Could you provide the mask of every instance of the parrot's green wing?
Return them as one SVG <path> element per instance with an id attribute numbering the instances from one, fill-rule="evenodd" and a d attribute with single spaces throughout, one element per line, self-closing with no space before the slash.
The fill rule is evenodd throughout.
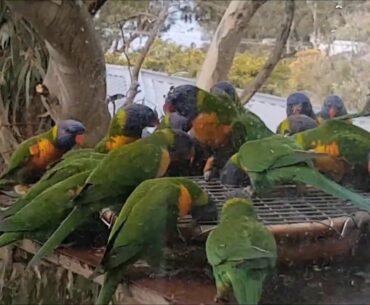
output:
<path id="1" fill-rule="evenodd" d="M 289 139 L 279 135 L 274 136 L 270 137 L 259 140 L 247 142 L 248 143 L 243 144 L 239 151 L 238 156 L 239 162 L 242 168 L 248 171 L 255 172 L 262 172 L 269 169 L 273 167 L 278 160 L 280 160 L 281 164 L 285 164 L 289 161 L 289 157 L 293 155 L 297 151 L 302 150 L 294 142 Z"/>
<path id="2" fill-rule="evenodd" d="M 53 226 L 58 224 L 63 219 L 73 206 L 70 200 L 74 198 L 75 193 L 84 183 L 91 171 L 86 171 L 73 176 L 52 186 L 40 194 L 14 215 L 0 222 L 0 231 L 4 232 L 15 231 L 29 231 L 36 230 L 43 226 Z"/>
<path id="3" fill-rule="evenodd" d="M 150 190 L 140 201 L 135 204 L 126 220 L 120 228 L 119 232 L 116 233 L 113 243 L 111 248 L 103 260 L 103 265 L 105 269 L 111 269 L 131 261 L 132 259 L 136 260 L 138 255 L 144 255 L 140 253 L 137 250 L 149 244 L 153 245 L 158 244 L 158 248 L 164 246 L 160 241 L 167 228 L 171 228 L 171 224 L 176 226 L 178 212 L 177 205 L 179 194 L 179 186 L 174 184 L 162 185 L 153 186 Z M 150 255 L 148 252 L 146 255 Z"/>
<path id="4" fill-rule="evenodd" d="M 95 152 L 95 150 L 90 148 L 81 148 L 79 149 L 73 149 L 65 153 L 62 158 L 64 160 L 66 160 L 70 158 L 77 158 L 90 157 L 95 155 L 99 155 L 100 153 Z"/>
<path id="5" fill-rule="evenodd" d="M 14 204 L 4 211 L 0 212 L 0 216 L 3 218 L 14 214 L 21 209 L 28 203 L 45 190 L 54 185 L 70 177 L 83 171 L 92 170 L 95 168 L 100 161 L 104 155 L 96 155 L 95 157 L 79 158 L 76 161 L 73 157 L 72 160 L 67 159 L 48 170 L 40 180 L 35 184 L 31 188 L 25 195 L 17 200 Z"/>
<path id="6" fill-rule="evenodd" d="M 207 240 L 206 247 L 207 257 L 210 264 L 215 266 L 227 262 L 238 262 L 246 260 L 252 260 L 262 258 L 276 258 L 276 248 L 274 239 L 270 232 L 260 224 L 254 220 L 246 218 L 241 220 L 236 220 L 236 222 L 228 222 L 220 225 L 211 232 Z"/>

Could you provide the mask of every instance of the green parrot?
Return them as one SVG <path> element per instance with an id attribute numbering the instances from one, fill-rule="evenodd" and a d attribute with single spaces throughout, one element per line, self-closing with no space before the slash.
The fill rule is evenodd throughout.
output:
<path id="1" fill-rule="evenodd" d="M 161 261 L 162 251 L 165 245 L 165 238 L 166 234 L 177 233 L 177 218 L 187 215 L 191 211 L 192 207 L 199 206 L 206 206 L 208 203 L 208 196 L 196 183 L 184 178 L 168 178 L 151 179 L 141 183 L 128 198 L 120 212 L 110 234 L 105 254 L 102 262 L 102 266 L 105 273 L 104 283 L 96 303 L 100 305 L 109 303 L 119 283 L 122 279 L 125 273 L 126 267 L 134 263 L 140 258 L 147 259 L 149 263 L 156 265 Z"/>
<path id="2" fill-rule="evenodd" d="M 83 186 L 91 171 L 84 171 L 68 178 L 48 188 L 34 198 L 27 204 L 13 215 L 0 222 L 0 232 L 4 232 L 0 237 L 0 247 L 4 246 L 18 240 L 25 238 L 35 239 L 43 241 L 55 230 L 58 225 L 68 214 L 73 208 L 72 200 L 81 187 Z"/>
<path id="3" fill-rule="evenodd" d="M 357 167 L 367 170 L 367 156 L 370 150 L 370 133 L 362 128 L 349 124 L 346 121 L 333 119 L 325 122 L 317 128 L 305 131 L 297 134 L 293 136 L 294 141 L 300 145 L 306 150 L 311 149 L 317 152 L 324 152 L 336 158 L 341 159 L 348 163 L 352 167 Z"/>
<path id="4" fill-rule="evenodd" d="M 77 159 L 70 156 L 68 156 L 61 162 L 57 164 L 46 172 L 38 182 L 32 186 L 28 192 L 22 197 L 16 200 L 11 206 L 0 212 L 1 219 L 13 215 L 21 209 L 28 203 L 30 202 L 37 196 L 50 187 L 80 172 L 89 170 L 92 171 L 103 158 L 106 154 L 94 153 L 90 153 L 85 156 L 80 155 Z"/>
<path id="5" fill-rule="evenodd" d="M 119 109 L 111 121 L 108 133 L 95 147 L 96 152 L 106 153 L 116 148 L 133 142 L 141 138 L 143 129 L 146 127 L 155 127 L 159 125 L 158 115 L 149 107 L 141 104 L 132 104 L 124 108 Z"/>
<path id="6" fill-rule="evenodd" d="M 71 212 L 33 258 L 29 264 L 36 263 L 60 244 L 66 237 L 83 223 L 90 215 L 101 210 L 106 207 L 119 208 L 122 203 L 139 184 L 145 180 L 165 175 L 170 163 L 178 158 L 191 160 L 194 153 L 193 143 L 188 135 L 182 131 L 176 131 L 169 129 L 162 129 L 145 138 L 111 151 L 98 165 L 92 172 L 81 189 L 79 193 L 73 200 L 74 209 Z"/>
<path id="7" fill-rule="evenodd" d="M 274 268 L 277 260 L 277 247 L 273 234 L 261 223 L 258 220 L 252 204 L 250 200 L 239 198 L 234 198 L 226 201 L 223 206 L 219 225 L 209 234 L 206 243 L 206 253 L 209 264 L 212 266 L 217 290 L 216 300 L 225 300 L 232 289 L 238 304 L 257 305 L 261 297 L 264 280 Z"/>
<path id="8" fill-rule="evenodd" d="M 236 167 L 240 168 L 248 174 L 253 190 L 258 194 L 266 193 L 278 185 L 287 184 L 302 183 L 311 185 L 324 192 L 341 199 L 346 200 L 350 200 L 354 204 L 363 209 L 370 211 L 370 203 L 368 199 L 341 186 L 327 178 L 314 169 L 312 159 L 328 156 L 326 154 L 304 151 L 302 147 L 290 139 L 280 135 L 276 135 L 271 137 L 245 143 L 241 147 L 238 153 L 232 156 L 231 163 Z"/>
<path id="9" fill-rule="evenodd" d="M 190 132 L 198 142 L 210 148 L 213 152 L 213 156 L 207 160 L 204 170 L 204 174 L 207 180 L 216 174 L 218 170 L 222 168 L 231 155 L 237 151 L 244 142 L 258 139 L 273 135 L 273 133 L 256 114 L 247 110 L 236 100 L 232 98 L 227 94 L 217 93 L 221 90 L 215 90 L 215 94 L 211 94 L 204 90 L 192 85 L 183 85 L 175 88 L 169 92 L 165 102 L 164 109 L 165 113 L 176 112 L 185 117 L 191 122 L 192 126 Z M 226 91 L 222 88 L 221 91 Z"/>
<path id="10" fill-rule="evenodd" d="M 48 131 L 42 134 L 30 138 L 24 141 L 20 144 L 12 155 L 6 170 L 0 177 L 0 187 L 5 186 L 19 184 L 28 184 L 35 183 L 42 175 L 46 171 L 47 166 L 61 158 L 63 154 L 77 144 L 83 144 L 85 128 L 81 122 L 74 120 L 65 120 L 60 122 Z"/>

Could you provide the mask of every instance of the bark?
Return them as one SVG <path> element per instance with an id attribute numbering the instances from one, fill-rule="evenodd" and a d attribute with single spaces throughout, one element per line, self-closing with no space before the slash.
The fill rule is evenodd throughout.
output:
<path id="1" fill-rule="evenodd" d="M 244 34 L 246 27 L 259 7 L 264 4 L 267 0 L 243 0 L 239 1 L 235 0 L 230 3 L 217 28 L 203 64 L 197 79 L 197 86 L 203 89 L 208 90 L 216 83 L 221 80 L 227 79 L 228 73 L 233 61 L 235 53 Z"/>
<path id="2" fill-rule="evenodd" d="M 56 97 L 59 102 L 58 105 L 52 105 L 54 112 L 53 119 L 57 120 L 70 118 L 81 120 L 87 128 L 87 144 L 92 145 L 104 136 L 108 126 L 110 117 L 105 101 L 106 93 L 106 76 L 103 52 L 94 29 L 91 16 L 83 2 L 79 0 L 71 1 L 33 0 L 31 5 L 27 0 L 10 1 L 6 2 L 11 10 L 28 20 L 45 41 L 50 55 L 48 68 L 44 83 L 50 91 L 50 95 Z"/>
<path id="3" fill-rule="evenodd" d="M 264 66 L 259 72 L 253 82 L 245 88 L 241 95 L 240 101 L 241 99 L 242 104 L 246 104 L 264 83 L 268 78 L 271 74 L 281 58 L 284 52 L 285 46 L 289 36 L 292 23 L 294 16 L 295 4 L 294 0 L 286 0 L 285 15 L 285 19 L 282 24 L 282 28 L 280 33 L 276 40 L 275 46 L 270 56 Z"/>
<path id="4" fill-rule="evenodd" d="M 151 30 L 148 38 L 142 50 L 141 51 L 132 71 L 131 76 L 131 83 L 128 91 L 126 100 L 124 105 L 129 105 L 133 103 L 134 99 L 138 92 L 139 82 L 139 75 L 141 68 L 150 49 L 166 19 L 168 15 L 168 3 L 161 11 L 154 25 Z M 127 59 L 129 57 L 126 55 Z"/>

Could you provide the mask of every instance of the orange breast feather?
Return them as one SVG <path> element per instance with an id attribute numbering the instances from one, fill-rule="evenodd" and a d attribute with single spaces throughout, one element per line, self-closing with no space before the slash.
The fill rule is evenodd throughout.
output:
<path id="1" fill-rule="evenodd" d="M 45 168 L 51 163 L 57 160 L 63 155 L 63 151 L 62 151 L 58 149 L 47 139 L 42 139 L 38 141 L 38 143 L 31 146 L 29 150 L 31 155 L 30 163 L 34 166 L 38 168 Z"/>
<path id="2" fill-rule="evenodd" d="M 106 143 L 106 149 L 109 151 L 113 150 L 127 144 L 134 142 L 137 139 L 129 137 L 128 137 L 121 135 L 119 136 L 112 136 Z"/>
<path id="3" fill-rule="evenodd" d="M 224 125 L 220 123 L 215 113 L 202 113 L 193 120 L 192 125 L 193 132 L 197 140 L 201 143 L 209 146 L 213 148 L 218 148 L 222 146 L 227 144 L 232 130 L 232 127 L 229 125 Z"/>

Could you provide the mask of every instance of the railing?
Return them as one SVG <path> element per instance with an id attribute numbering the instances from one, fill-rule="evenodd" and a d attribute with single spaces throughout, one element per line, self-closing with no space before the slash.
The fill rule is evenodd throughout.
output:
<path id="1" fill-rule="evenodd" d="M 171 86 L 176 86 L 184 84 L 194 84 L 196 80 L 149 70 L 142 69 L 139 76 L 140 90 L 139 94 L 136 96 L 135 101 L 145 104 L 163 114 L 162 108 L 164 102 L 164 98 Z M 275 131 L 279 123 L 286 117 L 285 106 L 286 100 L 285 98 L 263 93 L 256 93 L 246 107 L 262 118 L 266 124 L 271 130 Z M 130 75 L 127 66 L 113 65 L 107 63 L 107 94 L 111 95 L 119 93 L 126 94 L 130 84 Z M 370 131 L 370 118 L 360 118 L 355 120 L 355 124 L 365 129 Z M 123 104 L 123 99 L 116 102 L 118 107 Z M 315 112 L 319 112 L 319 108 L 314 107 Z"/>

